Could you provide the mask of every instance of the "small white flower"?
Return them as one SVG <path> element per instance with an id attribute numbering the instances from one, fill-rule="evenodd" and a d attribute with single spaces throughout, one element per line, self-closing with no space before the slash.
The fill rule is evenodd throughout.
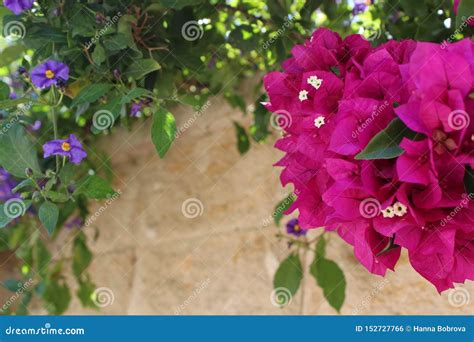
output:
<path id="1" fill-rule="evenodd" d="M 299 93 L 299 99 L 301 102 L 308 99 L 308 91 L 306 90 L 301 90 Z"/>
<path id="2" fill-rule="evenodd" d="M 381 211 L 383 215 L 384 218 L 393 218 L 395 216 L 394 209 L 392 206 L 388 206 L 388 207 L 384 209 Z"/>
<path id="3" fill-rule="evenodd" d="M 394 213 L 395 215 L 400 217 L 403 216 L 407 213 L 407 207 L 403 204 L 400 202 L 396 202 L 393 206 Z"/>
<path id="4" fill-rule="evenodd" d="M 319 128 L 325 124 L 325 118 L 324 116 L 321 116 L 317 117 L 314 121 L 314 125 L 318 128 Z"/>
<path id="5" fill-rule="evenodd" d="M 307 82 L 307 83 L 313 86 L 314 88 L 319 89 L 321 87 L 323 80 L 324 79 L 320 79 L 316 76 L 315 75 L 308 77 Z"/>

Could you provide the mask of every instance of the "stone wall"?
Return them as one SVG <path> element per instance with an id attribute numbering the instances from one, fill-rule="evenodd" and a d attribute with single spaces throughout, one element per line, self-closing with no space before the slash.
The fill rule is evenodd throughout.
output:
<path id="1" fill-rule="evenodd" d="M 310 276 L 305 278 L 303 290 L 284 308 L 277 308 L 271 303 L 272 278 L 280 260 L 287 255 L 287 245 L 275 238 L 276 226 L 262 224 L 268 218 L 277 202 L 292 190 L 281 188 L 278 180 L 279 170 L 271 166 L 282 155 L 272 147 L 272 141 L 261 145 L 253 144 L 249 153 L 240 157 L 235 146 L 235 134 L 232 120 L 243 120 L 239 110 L 231 109 L 222 98 L 211 98 L 208 109 L 198 116 L 187 106 L 174 109 L 179 127 L 189 126 L 174 144 L 164 160 L 158 158 L 149 137 L 149 122 L 136 126 L 132 132 L 121 130 L 103 139 L 102 145 L 109 152 L 115 176 L 115 187 L 123 194 L 100 214 L 92 226 L 85 228 L 91 240 L 96 227 L 100 233 L 99 240 L 90 244 L 96 255 L 90 269 L 94 282 L 104 290 L 104 298 L 108 298 L 107 305 L 99 311 L 81 308 L 76 298 L 67 314 L 319 314 L 335 314 Z M 390 272 L 385 279 L 371 275 L 357 262 L 350 247 L 333 234 L 328 242 L 328 255 L 342 266 L 347 279 L 346 300 L 342 310 L 342 314 L 472 314 L 474 307 L 473 302 L 457 307 L 453 299 L 449 300 L 449 292 L 439 295 L 434 288 L 411 268 L 405 254 L 400 261 L 396 273 Z M 197 213 L 190 209 L 183 214 L 183 203 L 196 203 Z M 463 289 L 461 294 L 474 293 L 474 284 L 470 281 Z M 90 211 L 98 212 L 101 206 L 97 203 Z M 273 140 L 279 135 L 275 132 Z"/>

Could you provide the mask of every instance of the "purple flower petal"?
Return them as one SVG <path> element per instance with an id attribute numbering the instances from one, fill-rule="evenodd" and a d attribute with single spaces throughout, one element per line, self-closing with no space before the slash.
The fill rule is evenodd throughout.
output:
<path id="1" fill-rule="evenodd" d="M 18 15 L 24 11 L 31 8 L 33 6 L 34 0 L 4 0 L 3 2 L 5 6 L 6 7 L 11 10 L 14 14 Z"/>

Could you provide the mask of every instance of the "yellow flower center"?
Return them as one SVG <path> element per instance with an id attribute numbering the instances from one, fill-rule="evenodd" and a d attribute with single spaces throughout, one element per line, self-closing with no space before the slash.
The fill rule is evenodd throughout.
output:
<path id="1" fill-rule="evenodd" d="M 61 146 L 61 147 L 63 151 L 67 152 L 71 150 L 71 146 L 68 142 L 64 142 Z"/>
<path id="2" fill-rule="evenodd" d="M 294 227 L 294 231 L 297 232 L 299 232 L 301 229 L 299 225 L 297 223 Z"/>
<path id="3" fill-rule="evenodd" d="M 47 70 L 45 71 L 45 75 L 48 79 L 52 79 L 55 75 L 55 73 L 51 70 Z"/>

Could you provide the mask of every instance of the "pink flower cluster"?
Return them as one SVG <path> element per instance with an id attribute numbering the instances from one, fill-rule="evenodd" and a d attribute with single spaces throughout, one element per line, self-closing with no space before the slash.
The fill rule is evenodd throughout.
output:
<path id="1" fill-rule="evenodd" d="M 284 72 L 271 72 L 264 77 L 264 84 L 270 100 L 265 105 L 284 131 L 283 137 L 277 141 L 276 147 L 287 154 L 275 165 L 284 167 L 281 176 L 282 185 L 292 183 L 299 196 L 288 212 L 298 209 L 300 226 L 304 229 L 321 227 L 336 232 L 354 248 L 355 257 L 373 274 L 384 275 L 387 269 L 393 270 L 400 256 L 401 248 L 407 249 L 410 261 L 415 270 L 442 291 L 474 277 L 474 195 L 465 189 L 465 180 L 474 161 L 474 43 L 466 39 L 443 48 L 439 44 L 411 41 L 391 41 L 374 49 L 359 35 L 352 35 L 342 40 L 339 35 L 326 29 L 318 29 L 306 43 L 292 48 L 292 57 L 283 63 Z M 356 157 L 376 135 L 398 120 L 400 139 L 385 148 L 402 150 L 393 157 L 360 160 Z M 415 136 L 405 135 L 410 130 Z"/>

